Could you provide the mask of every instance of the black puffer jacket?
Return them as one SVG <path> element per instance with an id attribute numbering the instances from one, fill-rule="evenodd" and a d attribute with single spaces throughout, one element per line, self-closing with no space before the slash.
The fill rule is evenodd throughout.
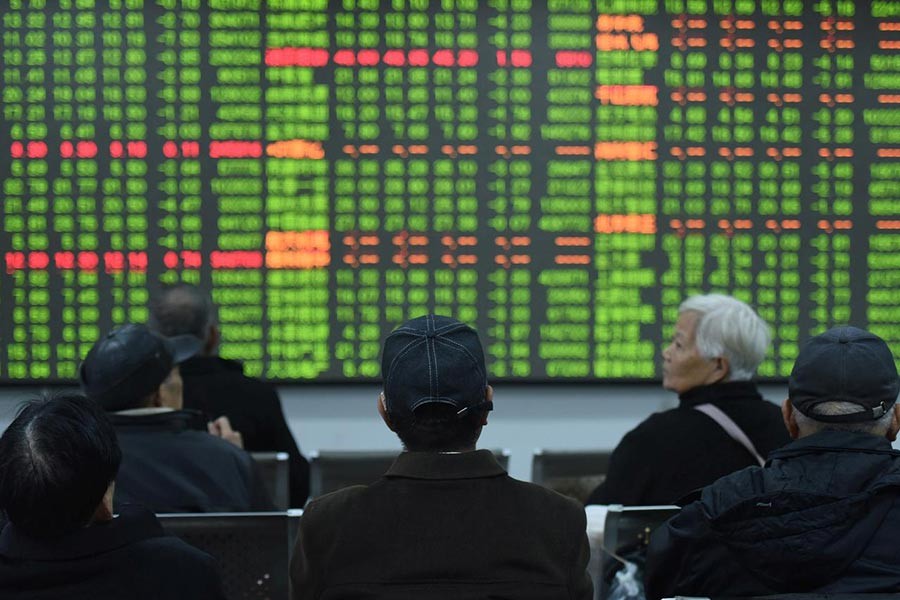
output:
<path id="1" fill-rule="evenodd" d="M 688 505 L 653 534 L 648 554 L 646 588 L 648 599 L 679 595 L 706 596 L 744 596 L 799 592 L 859 593 L 866 592 L 900 592 L 900 452 L 894 451 L 885 438 L 848 432 L 824 431 L 796 441 L 772 453 L 765 468 L 751 467 L 724 477 L 704 489 L 700 500 Z"/>

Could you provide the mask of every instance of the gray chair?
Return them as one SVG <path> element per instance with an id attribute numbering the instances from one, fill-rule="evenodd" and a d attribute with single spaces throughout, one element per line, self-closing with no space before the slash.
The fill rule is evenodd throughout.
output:
<path id="1" fill-rule="evenodd" d="M 302 509 L 282 512 L 181 514 L 161 514 L 157 516 L 166 532 L 182 539 L 187 543 L 211 555 L 217 560 L 226 596 L 230 600 L 242 600 L 249 599 L 290 600 L 289 558 L 297 532 Z"/>
<path id="2" fill-rule="evenodd" d="M 608 471 L 611 450 L 560 451 L 536 448 L 532 457 L 531 481 L 571 497 L 583 503 L 592 491 L 603 482 Z"/>
<path id="3" fill-rule="evenodd" d="M 267 492 L 273 504 L 274 510 L 286 510 L 290 508 L 289 467 L 289 455 L 284 452 L 251 452 L 250 454 L 257 464 Z"/>
<path id="4" fill-rule="evenodd" d="M 309 456 L 310 470 L 310 499 L 353 485 L 367 485 L 381 478 L 389 468 L 399 454 L 395 451 L 337 451 L 320 450 L 311 452 Z M 510 452 L 505 450 L 491 450 L 504 469 L 508 469 Z"/>

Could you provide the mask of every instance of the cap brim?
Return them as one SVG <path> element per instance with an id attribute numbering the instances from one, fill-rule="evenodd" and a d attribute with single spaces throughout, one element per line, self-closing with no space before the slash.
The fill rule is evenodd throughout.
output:
<path id="1" fill-rule="evenodd" d="M 198 354 L 201 350 L 203 346 L 203 341 L 192 335 L 187 334 L 165 338 L 167 344 L 172 354 L 174 364 L 179 364 Z"/>

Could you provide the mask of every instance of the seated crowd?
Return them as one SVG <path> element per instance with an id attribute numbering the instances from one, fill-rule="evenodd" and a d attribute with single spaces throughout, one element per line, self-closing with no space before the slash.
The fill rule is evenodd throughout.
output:
<path id="1" fill-rule="evenodd" d="M 751 596 L 795 592 L 845 593 L 900 592 L 900 548 L 892 539 L 900 520 L 900 454 L 890 446 L 900 428 L 900 381 L 891 349 L 876 335 L 851 327 L 839 327 L 812 338 L 800 349 L 781 410 L 764 400 L 751 380 L 771 344 L 767 325 L 748 305 L 724 295 L 687 298 L 680 308 L 672 342 L 663 352 L 663 387 L 678 393 L 678 407 L 651 416 L 626 435 L 611 456 L 607 480 L 589 497 L 588 504 L 678 504 L 684 508 L 654 532 L 646 552 L 646 596 Z M 241 364 L 216 357 L 219 332 L 211 299 L 198 289 L 181 284 L 153 299 L 150 325 L 125 325 L 98 341 L 85 358 L 79 374 L 84 395 L 71 394 L 28 402 L 0 438 L 0 510 L 7 523 L 0 531 L 0 598 L 225 598 L 213 558 L 165 534 L 152 513 L 267 510 L 271 507 L 248 449 L 285 451 L 291 456 L 291 505 L 301 506 L 308 496 L 308 467 L 290 434 L 274 388 L 242 374 Z M 382 348 L 382 388 L 375 405 L 386 427 L 398 436 L 405 450 L 380 480 L 312 499 L 305 507 L 291 557 L 290 572 L 294 599 L 427 598 L 591 599 L 595 596 L 587 569 L 590 557 L 585 511 L 577 502 L 540 486 L 512 479 L 489 451 L 475 449 L 494 403 L 480 340 L 472 327 L 448 317 L 428 315 L 407 321 L 386 337 Z"/>

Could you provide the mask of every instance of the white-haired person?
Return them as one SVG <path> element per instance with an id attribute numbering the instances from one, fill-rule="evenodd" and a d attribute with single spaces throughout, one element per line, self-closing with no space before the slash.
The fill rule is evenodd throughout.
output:
<path id="1" fill-rule="evenodd" d="M 752 379 L 770 345 L 769 328 L 763 319 L 746 303 L 725 295 L 711 294 L 690 297 L 681 304 L 672 341 L 662 354 L 663 387 L 679 394 L 678 408 L 654 414 L 625 435 L 612 454 L 606 479 L 590 496 L 586 504 L 660 505 L 674 503 L 723 476 L 746 467 L 760 464 L 768 453 L 788 443 L 790 439 L 784 427 L 779 407 L 763 399 Z"/>

